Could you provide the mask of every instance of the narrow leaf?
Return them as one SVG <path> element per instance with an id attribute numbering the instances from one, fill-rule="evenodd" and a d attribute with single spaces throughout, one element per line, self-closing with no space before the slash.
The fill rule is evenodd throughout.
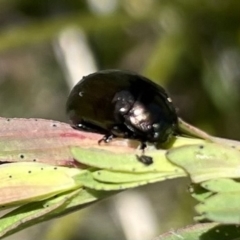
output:
<path id="1" fill-rule="evenodd" d="M 33 203 L 29 203 L 16 209 L 5 215 L 1 217 L 0 222 L 0 238 L 5 237 L 35 224 L 57 217 L 61 216 L 66 214 L 83 208 L 94 202 L 102 199 L 116 193 L 117 192 L 99 192 L 87 189 L 81 189 L 64 193 L 50 199 Z"/>
<path id="2" fill-rule="evenodd" d="M 87 149 L 72 147 L 72 153 L 75 159 L 81 163 L 86 164 L 84 165 L 95 167 L 101 169 L 124 172 L 134 172 L 138 173 L 157 172 L 168 172 L 183 173 L 182 169 L 171 163 L 167 160 L 165 156 L 166 152 L 165 150 L 155 150 L 149 151 L 146 153 L 154 159 L 153 164 L 147 166 L 138 160 L 136 154 L 131 154 L 119 153 L 113 154 L 112 152 L 105 150 L 91 149 Z"/>
<path id="3" fill-rule="evenodd" d="M 0 222 L 0 238 L 5 237 L 8 235 L 12 234 L 25 228 L 32 225 L 40 220 L 46 215 L 50 214 L 51 212 L 56 211 L 63 208 L 66 204 L 68 200 L 76 194 L 75 192 L 65 195 L 60 195 L 59 197 L 44 201 L 33 203 L 31 203 L 15 210 L 1 217 Z"/>
<path id="4" fill-rule="evenodd" d="M 74 179 L 80 182 L 85 187 L 96 190 L 105 191 L 111 191 L 116 190 L 118 191 L 131 188 L 137 187 L 148 184 L 156 182 L 174 178 L 179 177 L 178 174 L 174 174 L 164 175 L 162 176 L 160 173 L 159 177 L 143 180 L 128 182 L 124 182 L 124 180 L 120 183 L 115 183 L 115 181 L 111 182 L 111 178 L 110 180 L 109 178 L 107 182 L 102 182 L 95 179 L 93 174 L 89 171 L 85 171 L 83 174 L 75 176 Z"/>
<path id="5" fill-rule="evenodd" d="M 13 163 L 0 165 L 0 206 L 3 208 L 7 206 L 17 205 L 33 201 L 37 201 L 45 199 L 62 192 L 79 187 L 81 185 L 75 182 L 73 178 L 74 175 L 81 174 L 82 170 L 74 168 L 59 167 L 53 166 L 48 165 L 40 163 L 26 163 L 23 162 L 19 163 Z"/>
<path id="6" fill-rule="evenodd" d="M 162 179 L 166 178 L 166 179 L 171 175 L 178 177 L 185 176 L 185 174 L 184 172 L 180 173 L 181 172 L 175 173 L 176 172 L 170 173 L 171 172 L 151 173 L 136 173 L 118 172 L 114 172 L 106 170 L 100 170 L 92 172 L 92 175 L 94 179 L 101 182 L 116 183 L 122 183 L 135 182 L 151 180 L 156 179 Z"/>
<path id="7" fill-rule="evenodd" d="M 215 179 L 207 181 L 202 183 L 201 186 L 209 190 L 209 191 L 216 192 L 240 192 L 240 183 L 232 179 L 228 179 L 220 178 L 219 179 Z"/>
<path id="8" fill-rule="evenodd" d="M 193 181 L 193 182 L 197 183 L 208 180 L 218 178 L 235 178 L 240 177 L 240 152 L 237 150 L 228 146 L 212 143 L 206 143 L 199 145 L 192 145 L 184 146 L 177 148 L 170 149 L 166 155 L 169 160 L 179 166 L 183 167 L 190 175 Z"/>
<path id="9" fill-rule="evenodd" d="M 239 226 L 233 225 L 219 225 L 216 223 L 205 223 L 203 224 L 197 224 L 189 226 L 176 230 L 169 231 L 169 232 L 162 235 L 154 239 L 155 240 L 208 240 L 239 240 L 240 230 Z"/>
<path id="10" fill-rule="evenodd" d="M 98 144 L 97 143 L 101 136 L 97 134 L 81 132 L 73 129 L 70 125 L 51 120 L 35 119 L 12 119 L 0 118 L 0 162 L 40 162 L 55 165 L 74 166 L 75 162 L 70 151 L 70 146 L 87 146 L 92 143 Z"/>
<path id="11" fill-rule="evenodd" d="M 200 214 L 202 218 L 221 223 L 230 224 L 240 224 L 240 192 L 232 192 L 230 193 L 219 193 L 208 198 L 202 203 L 198 204 L 196 207 L 196 211 Z"/>

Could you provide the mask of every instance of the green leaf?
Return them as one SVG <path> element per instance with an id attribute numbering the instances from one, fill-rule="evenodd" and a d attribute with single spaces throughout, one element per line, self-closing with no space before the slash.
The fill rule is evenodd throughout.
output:
<path id="1" fill-rule="evenodd" d="M 22 162 L 18 163 L 12 163 L 0 165 L 0 205 L 2 208 L 7 206 L 18 205 L 23 204 L 29 202 L 42 200 L 50 197 L 62 192 L 77 188 L 82 185 L 78 182 L 74 181 L 73 176 L 81 173 L 84 170 L 77 169 L 75 168 L 57 167 L 40 163 L 27 163 Z"/>
<path id="2" fill-rule="evenodd" d="M 151 178 L 151 179 L 128 182 L 123 181 L 115 183 L 115 181 L 111 182 L 111 181 L 110 177 L 106 182 L 101 182 L 95 179 L 94 174 L 94 172 L 86 171 L 86 172 L 80 175 L 74 177 L 74 179 L 80 182 L 85 187 L 96 190 L 105 191 L 109 191 L 118 190 L 118 191 L 131 188 L 140 186 L 164 180 L 173 178 L 178 177 L 178 174 L 172 174 L 161 176 L 161 174 L 156 178 Z M 134 177 L 133 175 L 133 179 L 134 181 Z"/>
<path id="3" fill-rule="evenodd" d="M 215 192 L 240 192 L 240 183 L 232 179 L 227 179 L 222 178 L 218 179 L 215 179 L 204 182 L 200 185 L 210 191 Z"/>
<path id="4" fill-rule="evenodd" d="M 170 149 L 166 155 L 169 160 L 173 163 L 183 168 L 189 173 L 191 178 L 193 182 L 197 183 L 212 179 L 219 178 L 236 178 L 240 177 L 240 166 L 239 162 L 240 156 L 240 152 L 237 150 L 228 146 L 219 144 L 211 143 L 205 143 L 200 145 L 192 145 L 184 146 L 177 148 Z"/>
<path id="5" fill-rule="evenodd" d="M 75 159 L 81 163 L 96 168 L 114 171 L 136 173 L 148 173 L 153 172 L 151 173 L 162 172 L 168 172 L 183 173 L 182 169 L 171 163 L 167 160 L 165 156 L 166 152 L 165 150 L 156 150 L 148 151 L 146 155 L 153 157 L 154 161 L 153 164 L 147 166 L 142 163 L 137 159 L 136 154 L 132 154 L 128 153 L 126 154 L 122 153 L 118 153 L 114 154 L 112 152 L 105 150 L 101 150 L 94 148 L 90 149 L 86 149 L 74 147 L 72 149 L 72 153 Z"/>
<path id="6" fill-rule="evenodd" d="M 240 230 L 239 226 L 233 225 L 219 225 L 216 223 L 206 223 L 202 224 L 197 224 L 189 226 L 176 230 L 169 231 L 169 232 L 162 235 L 154 239 L 155 240 L 208 240 L 235 240 L 239 239 L 240 231 Z"/>
<path id="7" fill-rule="evenodd" d="M 185 174 L 183 171 L 182 173 L 178 172 L 179 173 L 171 172 L 151 173 L 136 173 L 118 172 L 114 172 L 106 170 L 98 170 L 91 173 L 94 179 L 101 182 L 116 183 L 121 183 L 138 182 L 151 180 L 156 179 L 167 179 L 171 176 L 178 177 L 185 176 Z"/>
<path id="8" fill-rule="evenodd" d="M 208 198 L 202 203 L 198 204 L 196 207 L 196 211 L 200 214 L 202 219 L 206 219 L 217 222 L 221 223 L 230 224 L 240 224 L 240 192 L 232 192 L 228 193 L 219 193 L 212 196 Z"/>
<path id="9" fill-rule="evenodd" d="M 16 209 L 5 215 L 0 218 L 0 238 L 5 237 L 35 224 L 57 217 L 58 217 L 85 207 L 91 203 L 102 199 L 111 195 L 116 192 L 98 192 L 91 190 L 81 188 L 77 190 L 63 193 L 59 195 L 46 200 L 33 203 L 29 203 Z"/>
<path id="10" fill-rule="evenodd" d="M 0 222 L 0 237 L 4 237 L 13 233 L 21 230 L 27 227 L 32 225 L 40 220 L 46 215 L 63 208 L 66 204 L 67 200 L 77 193 L 74 192 L 67 195 L 60 195 L 59 197 L 44 201 L 29 204 L 21 207 L 1 217 Z"/>

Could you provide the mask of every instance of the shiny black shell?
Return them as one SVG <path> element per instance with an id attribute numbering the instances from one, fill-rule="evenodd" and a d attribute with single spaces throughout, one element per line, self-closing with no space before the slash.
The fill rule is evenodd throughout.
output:
<path id="1" fill-rule="evenodd" d="M 175 131 L 177 126 L 177 114 L 171 100 L 168 96 L 163 88 L 146 78 L 135 73 L 117 70 L 106 70 L 91 74 L 85 77 L 74 87 L 69 96 L 67 102 L 67 111 L 72 127 L 87 131 L 101 133 L 108 137 L 122 137 L 126 138 L 137 139 L 143 142 L 163 143 L 168 141 Z"/>

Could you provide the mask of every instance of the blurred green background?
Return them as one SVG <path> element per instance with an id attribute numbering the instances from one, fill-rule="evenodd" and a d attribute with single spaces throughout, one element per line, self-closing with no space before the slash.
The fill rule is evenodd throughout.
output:
<path id="1" fill-rule="evenodd" d="M 130 70 L 143 74 L 165 87 L 171 96 L 181 117 L 185 120 L 217 136 L 235 139 L 240 139 L 240 113 L 239 108 L 240 100 L 239 93 L 240 86 L 240 2 L 235 0 L 172 0 L 67 0 L 43 0 L 39 1 L 23 0 L 0 0 L 0 108 L 2 117 L 34 117 L 67 121 L 65 114 L 65 102 L 71 88 L 82 76 L 99 69 L 117 68 Z M 178 179 L 143 187 L 123 193 L 93 205 L 79 212 L 32 227 L 8 239 L 91 240 L 100 239 L 143 240 L 150 239 L 165 231 L 193 223 L 194 203 L 187 193 L 188 180 Z"/>

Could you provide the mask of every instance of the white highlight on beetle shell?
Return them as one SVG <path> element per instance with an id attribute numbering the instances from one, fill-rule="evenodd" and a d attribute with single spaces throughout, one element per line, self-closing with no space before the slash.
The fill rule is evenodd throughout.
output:
<path id="1" fill-rule="evenodd" d="M 128 110 L 128 108 L 124 107 L 123 107 L 118 110 L 122 113 L 126 113 Z"/>
<path id="2" fill-rule="evenodd" d="M 83 97 L 83 93 L 85 92 L 81 91 L 79 93 L 80 98 L 81 97 Z"/>
<path id="3" fill-rule="evenodd" d="M 131 108 L 130 115 L 129 119 L 131 123 L 131 124 L 136 126 L 140 128 L 145 131 L 149 130 L 151 128 L 148 123 L 149 123 L 149 113 L 147 112 L 142 104 L 136 103 L 132 109 Z"/>
<path id="4" fill-rule="evenodd" d="M 160 126 L 161 125 L 157 123 L 153 123 L 155 124 L 152 124 L 152 127 L 156 130 L 158 130 Z"/>

